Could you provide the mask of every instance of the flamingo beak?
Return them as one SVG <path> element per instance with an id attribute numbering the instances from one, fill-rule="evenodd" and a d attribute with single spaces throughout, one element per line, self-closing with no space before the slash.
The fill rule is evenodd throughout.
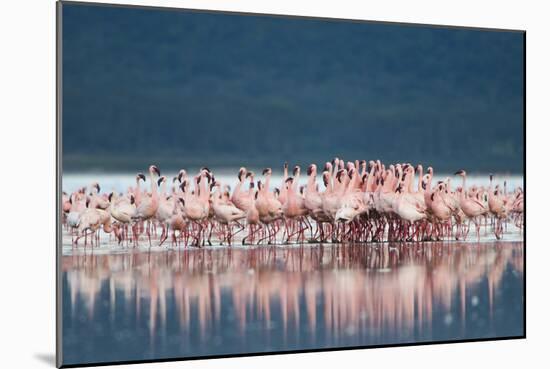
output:
<path id="1" fill-rule="evenodd" d="M 164 177 L 160 177 L 157 181 L 157 185 L 160 186 L 164 179 Z"/>
<path id="2" fill-rule="evenodd" d="M 463 170 L 460 170 L 456 172 L 455 171 L 454 175 L 461 175 L 463 172 Z"/>
<path id="3" fill-rule="evenodd" d="M 152 168 L 155 173 L 159 176 L 161 175 L 161 173 L 159 169 L 157 168 L 159 167 L 153 166 L 153 168 Z"/>
<path id="4" fill-rule="evenodd" d="M 309 167 L 308 165 L 307 174 L 308 176 L 312 174 L 313 170 L 313 166 L 311 164 Z"/>
<path id="5" fill-rule="evenodd" d="M 111 192 L 108 197 L 108 201 L 111 202 L 113 195 L 113 193 Z"/>
<path id="6" fill-rule="evenodd" d="M 101 188 L 100 187 L 98 183 L 97 183 L 95 184 L 94 185 L 94 186 L 97 190 L 98 194 L 99 193 Z"/>

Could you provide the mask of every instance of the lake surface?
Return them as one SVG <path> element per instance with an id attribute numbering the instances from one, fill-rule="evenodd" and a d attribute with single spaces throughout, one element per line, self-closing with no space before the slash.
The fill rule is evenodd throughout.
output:
<path id="1" fill-rule="evenodd" d="M 216 355 L 450 340 L 519 336 L 524 334 L 523 314 L 524 244 L 516 241 L 494 242 L 479 243 L 438 242 L 409 244 L 362 244 L 238 247 L 195 249 L 185 248 L 154 251 L 125 249 L 118 252 L 100 253 L 90 249 L 62 256 L 63 364 L 190 357 Z"/>

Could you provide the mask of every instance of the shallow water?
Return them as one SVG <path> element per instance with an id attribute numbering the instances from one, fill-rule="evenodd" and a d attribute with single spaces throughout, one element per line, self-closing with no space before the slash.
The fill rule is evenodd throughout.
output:
<path id="1" fill-rule="evenodd" d="M 63 307 L 63 344 L 64 364 L 202 356 L 292 350 L 499 337 L 523 335 L 523 246 L 523 242 L 487 242 L 479 243 L 438 242 L 409 244 L 370 244 L 238 247 L 217 247 L 201 249 L 184 248 L 152 252 L 129 249 L 106 253 L 91 250 L 68 253 L 62 257 Z"/>
<path id="2" fill-rule="evenodd" d="M 68 193 L 75 191 L 84 186 L 90 186 L 93 182 L 98 182 L 102 188 L 102 192 L 108 193 L 112 191 L 125 192 L 128 188 L 135 185 L 136 174 L 87 173 L 64 173 L 62 177 L 62 189 Z M 504 181 L 507 181 L 508 191 L 512 191 L 517 187 L 523 187 L 523 177 L 516 175 L 495 175 L 493 183 L 503 185 Z M 235 186 L 237 183 L 237 169 L 233 173 L 225 169 L 220 171 L 214 171 L 217 181 L 225 185 Z M 467 185 L 489 186 L 489 174 L 485 175 L 468 175 L 467 180 Z M 433 180 L 433 184 L 440 180 L 446 180 L 447 177 L 451 178 L 453 188 L 462 184 L 461 178 L 452 174 L 440 174 L 436 173 Z M 282 183 L 282 172 L 275 171 L 271 179 L 271 187 L 281 187 Z M 178 173 L 162 172 L 167 177 L 171 186 L 172 177 Z M 303 172 L 299 182 L 304 185 L 307 183 L 307 176 Z M 146 183 L 141 183 L 141 187 L 149 189 L 150 181 L 147 175 Z M 256 171 L 256 180 L 262 180 L 261 171 Z M 317 179 L 321 189 L 324 188 L 319 174 Z"/>

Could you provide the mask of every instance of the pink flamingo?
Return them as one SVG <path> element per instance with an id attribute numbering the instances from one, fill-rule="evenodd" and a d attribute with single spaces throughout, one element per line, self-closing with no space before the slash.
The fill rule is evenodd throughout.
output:
<path id="1" fill-rule="evenodd" d="M 149 220 L 155 216 L 158 209 L 159 203 L 159 197 L 157 191 L 157 182 L 154 177 L 156 176 L 160 176 L 160 170 L 154 165 L 149 166 L 149 172 L 151 183 L 151 192 L 150 196 L 146 196 L 142 198 L 140 204 L 136 207 L 136 212 L 133 218 L 137 220 L 142 221 Z M 148 225 L 146 232 L 149 242 L 149 246 L 152 247 L 151 241 L 151 237 L 150 228 Z M 137 237 L 134 242 L 137 244 Z M 139 178 L 137 181 L 139 185 Z M 139 186 L 138 188 L 138 194 L 139 192 Z"/>

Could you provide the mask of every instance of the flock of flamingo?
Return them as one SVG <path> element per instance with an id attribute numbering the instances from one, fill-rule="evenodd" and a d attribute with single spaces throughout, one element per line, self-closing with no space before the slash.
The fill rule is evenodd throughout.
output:
<path id="1" fill-rule="evenodd" d="M 448 239 L 465 240 L 473 223 L 478 241 L 481 225 L 490 225 L 497 239 L 501 239 L 509 220 L 522 231 L 523 225 L 524 194 L 521 186 L 508 194 L 506 186 L 494 185 L 491 174 L 488 187 L 467 185 L 467 174 L 463 169 L 454 174 L 461 177 L 461 186 L 452 189 L 451 178 L 432 184 L 433 170 L 430 166 L 424 175 L 422 166 L 403 163 L 386 166 L 379 161 L 359 161 L 349 162 L 336 158 L 331 162 L 327 162 L 321 174 L 324 190 L 320 190 L 317 182 L 318 168 L 314 163 L 307 167 L 307 185 L 300 186 L 301 167 L 295 166 L 290 176 L 288 164 L 284 165 L 282 182 L 279 188 L 271 188 L 272 168 L 266 168 L 257 182 L 255 173 L 242 168 L 238 171 L 238 180 L 233 190 L 226 184 L 220 182 L 209 168 L 204 167 L 194 176 L 189 176 L 183 168 L 170 182 L 154 164 L 149 167 L 149 191 L 141 185 L 147 181 L 144 173 L 137 174 L 135 187 L 131 187 L 124 193 L 101 194 L 98 182 L 69 194 L 63 191 L 62 201 L 63 223 L 71 234 L 73 248 L 84 237 L 84 245 L 100 245 L 100 231 L 114 235 L 119 245 L 138 246 L 140 238 L 146 237 L 151 248 L 153 239 L 158 238 L 158 246 L 162 245 L 171 234 L 171 244 L 200 247 L 213 242 L 231 245 L 236 239 L 244 245 L 302 242 L 347 242 L 424 241 Z"/>

